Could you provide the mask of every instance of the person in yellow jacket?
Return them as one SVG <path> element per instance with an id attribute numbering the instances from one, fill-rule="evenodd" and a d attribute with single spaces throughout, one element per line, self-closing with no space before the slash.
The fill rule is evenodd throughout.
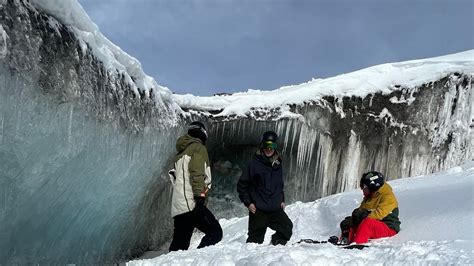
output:
<path id="1" fill-rule="evenodd" d="M 219 223 L 215 217 L 206 206 L 208 192 L 211 187 L 211 173 L 207 149 L 204 145 L 208 137 L 205 126 L 201 122 L 195 121 L 190 124 L 188 128 L 188 133 L 178 138 L 176 145 L 177 153 L 173 169 L 169 171 L 170 179 L 173 186 L 173 190 L 171 206 L 171 214 L 174 220 L 174 227 L 173 238 L 168 251 L 187 250 L 190 244 L 190 240 L 194 229 L 197 228 L 205 234 L 200 243 L 198 249 L 204 247 L 218 243 L 222 238 L 222 229 Z"/>
<path id="2" fill-rule="evenodd" d="M 385 180 L 384 176 L 380 172 L 372 171 L 362 175 L 360 182 L 360 188 L 362 189 L 364 197 L 360 207 L 355 209 L 351 216 L 345 218 L 340 225 L 342 233 L 340 243 L 347 244 L 354 242 L 358 244 L 367 243 L 369 239 L 374 239 L 395 236 L 400 230 L 400 225 L 398 203 L 391 187 Z"/>

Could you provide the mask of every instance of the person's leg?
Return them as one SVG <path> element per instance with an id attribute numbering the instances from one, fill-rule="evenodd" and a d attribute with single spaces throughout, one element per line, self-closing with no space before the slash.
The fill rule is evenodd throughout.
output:
<path id="1" fill-rule="evenodd" d="M 188 213 L 181 214 L 174 217 L 174 228 L 173 239 L 170 245 L 169 251 L 184 250 L 188 250 L 190 242 L 194 228 L 194 221 L 192 212 L 186 212 Z"/>
<path id="2" fill-rule="evenodd" d="M 353 225 L 352 216 L 347 216 L 340 224 L 341 232 L 340 243 L 344 244 L 348 244 L 352 240 L 351 237 L 351 229 Z"/>
<path id="3" fill-rule="evenodd" d="M 246 243 L 247 242 L 256 243 L 260 244 L 263 243 L 266 231 L 268 224 L 268 218 L 266 214 L 258 210 L 255 214 L 249 212 L 248 236 Z"/>
<path id="4" fill-rule="evenodd" d="M 291 237 L 292 233 L 293 223 L 284 211 L 283 209 L 277 211 L 270 214 L 269 228 L 276 231 L 272 236 L 271 244 L 274 245 L 279 245 L 277 244 L 285 245 Z"/>
<path id="5" fill-rule="evenodd" d="M 385 237 L 390 237 L 396 234 L 396 231 L 390 228 L 383 222 L 372 218 L 365 218 L 360 224 L 356 231 L 354 241 L 359 244 L 367 243 L 369 239 L 375 239 Z"/>
<path id="6" fill-rule="evenodd" d="M 344 244 L 349 244 L 353 242 L 354 242 L 355 236 L 355 228 L 351 227 L 353 228 L 350 228 L 349 233 L 349 235 L 347 243 Z"/>
<path id="7" fill-rule="evenodd" d="M 208 246 L 213 245 L 219 242 L 222 238 L 223 234 L 222 229 L 219 223 L 213 214 L 206 208 L 202 216 L 196 218 L 196 227 L 205 234 L 197 248 L 202 248 Z"/>

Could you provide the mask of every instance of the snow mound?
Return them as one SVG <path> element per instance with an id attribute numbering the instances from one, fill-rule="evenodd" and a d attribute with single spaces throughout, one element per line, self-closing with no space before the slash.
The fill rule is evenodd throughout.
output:
<path id="1" fill-rule="evenodd" d="M 267 231 L 264 244 L 246 244 L 248 217 L 220 220 L 224 233 L 223 240 L 216 245 L 202 249 L 196 249 L 202 234 L 196 233 L 193 237 L 190 250 L 173 252 L 151 259 L 131 261 L 126 265 L 339 265 L 343 264 L 360 265 L 380 265 L 384 264 L 395 265 L 429 264 L 472 265 L 474 261 L 473 245 L 474 241 L 474 162 L 432 175 L 400 179 L 389 182 L 393 188 L 399 201 L 401 226 L 401 232 L 392 238 L 373 240 L 369 243 L 370 247 L 363 250 L 344 250 L 330 244 L 295 244 L 301 238 L 326 239 L 331 235 L 339 234 L 338 223 L 359 205 L 362 196 L 360 191 L 355 190 L 330 196 L 308 203 L 297 202 L 288 206 L 286 210 L 294 225 L 293 235 L 287 246 L 271 246 L 269 243 L 272 230 Z"/>

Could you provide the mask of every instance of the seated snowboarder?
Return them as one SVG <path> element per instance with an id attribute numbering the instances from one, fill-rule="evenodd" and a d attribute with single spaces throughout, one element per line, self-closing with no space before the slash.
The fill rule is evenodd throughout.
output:
<path id="1" fill-rule="evenodd" d="M 395 236 L 400 230 L 400 222 L 398 216 L 399 212 L 397 200 L 390 185 L 384 181 L 384 176 L 378 172 L 372 171 L 362 175 L 360 182 L 360 188 L 362 189 L 364 197 L 360 207 L 356 209 L 352 212 L 352 216 L 347 217 L 339 224 L 342 232 L 339 244 L 349 244 L 355 242 L 359 244 L 367 243 L 369 239 L 374 239 Z M 331 237 L 329 241 L 335 243 L 337 238 Z"/>

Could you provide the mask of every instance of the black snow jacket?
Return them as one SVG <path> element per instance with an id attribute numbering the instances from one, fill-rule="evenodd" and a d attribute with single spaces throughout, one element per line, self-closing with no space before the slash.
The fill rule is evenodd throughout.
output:
<path id="1" fill-rule="evenodd" d="M 240 200 L 248 207 L 251 203 L 255 203 L 256 209 L 269 212 L 275 211 L 281 208 L 281 203 L 284 202 L 284 184 L 281 164 L 282 160 L 277 151 L 271 158 L 268 158 L 258 149 L 253 158 L 249 163 L 247 169 L 242 174 L 237 185 L 237 192 L 238 190 Z"/>

